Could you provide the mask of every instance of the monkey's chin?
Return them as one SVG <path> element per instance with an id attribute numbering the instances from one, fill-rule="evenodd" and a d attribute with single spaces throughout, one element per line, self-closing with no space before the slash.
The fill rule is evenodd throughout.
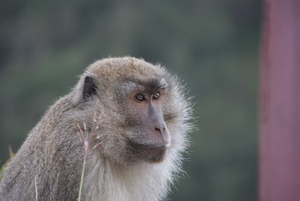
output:
<path id="1" fill-rule="evenodd" d="M 166 151 L 167 148 L 166 145 L 147 145 L 137 144 L 133 143 L 132 146 L 139 157 L 140 157 L 145 161 L 152 163 L 158 163 L 163 161 Z"/>

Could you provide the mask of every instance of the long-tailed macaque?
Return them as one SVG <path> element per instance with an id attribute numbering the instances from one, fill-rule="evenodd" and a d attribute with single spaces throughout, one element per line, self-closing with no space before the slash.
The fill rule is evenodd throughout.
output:
<path id="1" fill-rule="evenodd" d="M 165 199 L 176 174 L 180 171 L 182 158 L 181 154 L 186 150 L 187 142 L 187 135 L 191 128 L 190 120 L 192 111 L 189 100 L 185 97 L 184 89 L 180 84 L 177 77 L 172 75 L 159 65 L 153 65 L 143 60 L 129 57 L 111 58 L 100 60 L 89 66 L 81 76 L 78 83 L 69 94 L 61 98 L 49 108 L 41 120 L 32 130 L 18 152 L 4 170 L 0 188 L 0 199 L 7 201 L 32 201 L 36 200 L 73 201 L 79 199 L 87 201 L 153 201 Z"/>

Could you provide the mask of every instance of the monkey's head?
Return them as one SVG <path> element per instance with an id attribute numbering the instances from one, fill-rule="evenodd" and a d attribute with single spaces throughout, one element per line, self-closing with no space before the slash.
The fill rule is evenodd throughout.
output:
<path id="1" fill-rule="evenodd" d="M 176 156 L 184 149 L 186 140 L 185 135 L 190 128 L 187 122 L 189 118 L 189 104 L 183 94 L 177 78 L 158 65 L 153 65 L 142 60 L 130 57 L 122 58 L 111 58 L 98 61 L 89 66 L 74 89 L 72 94 L 74 104 L 79 105 L 76 117 L 82 115 L 82 121 L 92 122 L 94 114 L 103 114 L 99 128 L 94 136 L 90 136 L 94 144 L 100 144 L 94 149 L 102 156 L 117 164 L 128 165 L 143 161 L 146 162 L 156 163 L 164 160 L 166 155 Z M 93 131 L 93 124 L 88 124 Z"/>

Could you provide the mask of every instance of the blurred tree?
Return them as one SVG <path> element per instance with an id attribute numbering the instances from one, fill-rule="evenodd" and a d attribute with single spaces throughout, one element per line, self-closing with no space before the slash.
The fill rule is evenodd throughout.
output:
<path id="1" fill-rule="evenodd" d="M 83 69 L 94 60 L 109 56 L 120 56 L 129 55 L 143 58 L 148 61 L 161 63 L 180 76 L 185 82 L 189 91 L 189 95 L 194 96 L 198 130 L 192 134 L 190 153 L 186 155 L 187 161 L 183 168 L 187 172 L 174 188 L 171 196 L 171 200 L 241 201 L 256 200 L 256 132 L 257 55 L 260 21 L 260 0 L 247 0 L 241 1 L 233 0 L 169 1 L 103 0 L 99 1 L 89 0 L 57 1 L 12 0 L 14 1 L 0 1 L 0 149 L 0 158 L 4 161 L 9 157 L 7 145 L 12 145 L 13 151 L 17 151 L 27 134 L 47 108 L 55 99 L 67 93 L 76 82 L 76 76 L 82 73 Z"/>

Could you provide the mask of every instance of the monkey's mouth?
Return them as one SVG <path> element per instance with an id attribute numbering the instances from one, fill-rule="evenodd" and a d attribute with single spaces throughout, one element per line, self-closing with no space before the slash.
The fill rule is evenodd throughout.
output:
<path id="1" fill-rule="evenodd" d="M 166 145 L 164 144 L 158 144 L 150 145 L 140 144 L 135 142 L 131 142 L 132 147 L 136 148 L 134 149 L 149 150 L 162 149 L 166 149 Z"/>
<path id="2" fill-rule="evenodd" d="M 163 149 L 161 148 L 165 149 L 166 147 L 166 146 L 162 144 L 163 145 L 137 145 L 137 148 L 142 149 L 148 150 L 155 149 Z"/>

